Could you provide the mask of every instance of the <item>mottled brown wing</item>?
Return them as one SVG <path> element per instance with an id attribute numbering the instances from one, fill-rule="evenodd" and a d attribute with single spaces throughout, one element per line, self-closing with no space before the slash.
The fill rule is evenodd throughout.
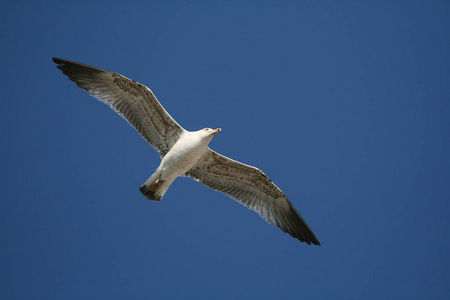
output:
<path id="1" fill-rule="evenodd" d="M 293 237 L 308 244 L 320 245 L 320 243 L 307 224 L 280 189 L 260 170 L 256 168 L 233 160 L 208 149 L 195 166 L 185 174 L 187 176 L 214 190 L 224 193 L 250 209 L 256 212 L 269 223 L 279 228 Z"/>
<path id="2" fill-rule="evenodd" d="M 180 135 L 184 130 L 166 111 L 156 98 L 150 89 L 143 85 L 127 78 L 119 74 L 78 63 L 58 58 L 52 58 L 59 69 L 80 87 L 102 102 L 108 105 L 131 124 L 149 144 L 153 146 L 159 153 L 163 157 L 177 141 Z"/>

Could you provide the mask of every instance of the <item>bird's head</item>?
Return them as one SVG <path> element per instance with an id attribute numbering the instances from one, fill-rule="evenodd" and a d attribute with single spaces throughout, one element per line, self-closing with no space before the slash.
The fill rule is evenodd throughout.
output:
<path id="1" fill-rule="evenodd" d="M 220 128 L 214 129 L 209 128 L 205 128 L 203 129 L 198 131 L 203 140 L 207 142 L 208 143 L 211 141 L 215 134 L 222 130 Z"/>
<path id="2" fill-rule="evenodd" d="M 214 130 L 210 128 L 204 128 L 203 130 L 207 135 L 211 135 L 213 136 L 222 130 L 221 129 L 221 128 L 214 129 Z"/>

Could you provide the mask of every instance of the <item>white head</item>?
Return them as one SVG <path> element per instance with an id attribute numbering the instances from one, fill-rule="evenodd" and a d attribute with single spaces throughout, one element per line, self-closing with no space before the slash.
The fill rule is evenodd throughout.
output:
<path id="1" fill-rule="evenodd" d="M 198 133 L 200 133 L 202 137 L 202 139 L 206 139 L 208 142 L 208 144 L 210 140 L 211 142 L 212 137 L 220 131 L 221 131 L 221 128 L 214 129 L 214 130 L 210 128 L 205 128 L 203 129 L 198 131 Z"/>
<path id="2" fill-rule="evenodd" d="M 207 133 L 205 134 L 212 135 L 213 135 L 213 136 L 222 130 L 220 129 L 222 128 L 218 128 L 214 130 L 210 128 L 205 128 L 201 130 Z"/>

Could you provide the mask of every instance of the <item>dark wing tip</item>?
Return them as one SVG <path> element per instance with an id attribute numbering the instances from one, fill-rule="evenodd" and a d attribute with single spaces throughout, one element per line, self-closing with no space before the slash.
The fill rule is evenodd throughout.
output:
<path id="1" fill-rule="evenodd" d="M 52 61 L 57 64 L 62 64 L 65 60 L 66 62 L 66 60 L 54 57 L 52 57 Z"/>
<path id="2" fill-rule="evenodd" d="M 84 72 L 88 71 L 91 73 L 109 72 L 108 71 L 87 65 L 72 61 L 54 57 L 52 59 L 54 63 L 58 64 L 57 68 L 63 71 L 63 72 L 72 71 L 84 71 Z"/>
<path id="3" fill-rule="evenodd" d="M 321 245 L 319 241 L 315 235 L 291 203 L 289 210 L 289 215 L 288 217 L 293 225 L 292 231 L 288 233 L 302 242 L 304 242 L 309 245 L 313 244 L 319 246 Z"/>
<path id="4" fill-rule="evenodd" d="M 53 57 L 52 60 L 57 64 L 57 68 L 72 81 L 76 83 L 79 87 L 90 93 L 91 93 L 93 84 L 96 83 L 98 84 L 99 78 L 97 76 L 103 73 L 111 73 L 108 71 L 104 70 L 87 65 L 63 59 Z"/>

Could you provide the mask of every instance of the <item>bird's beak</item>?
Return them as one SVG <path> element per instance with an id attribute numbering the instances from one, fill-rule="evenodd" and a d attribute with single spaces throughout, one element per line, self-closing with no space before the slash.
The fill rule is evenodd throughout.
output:
<path id="1" fill-rule="evenodd" d="M 218 128 L 212 131 L 212 132 L 214 135 L 221 131 L 221 128 Z"/>

